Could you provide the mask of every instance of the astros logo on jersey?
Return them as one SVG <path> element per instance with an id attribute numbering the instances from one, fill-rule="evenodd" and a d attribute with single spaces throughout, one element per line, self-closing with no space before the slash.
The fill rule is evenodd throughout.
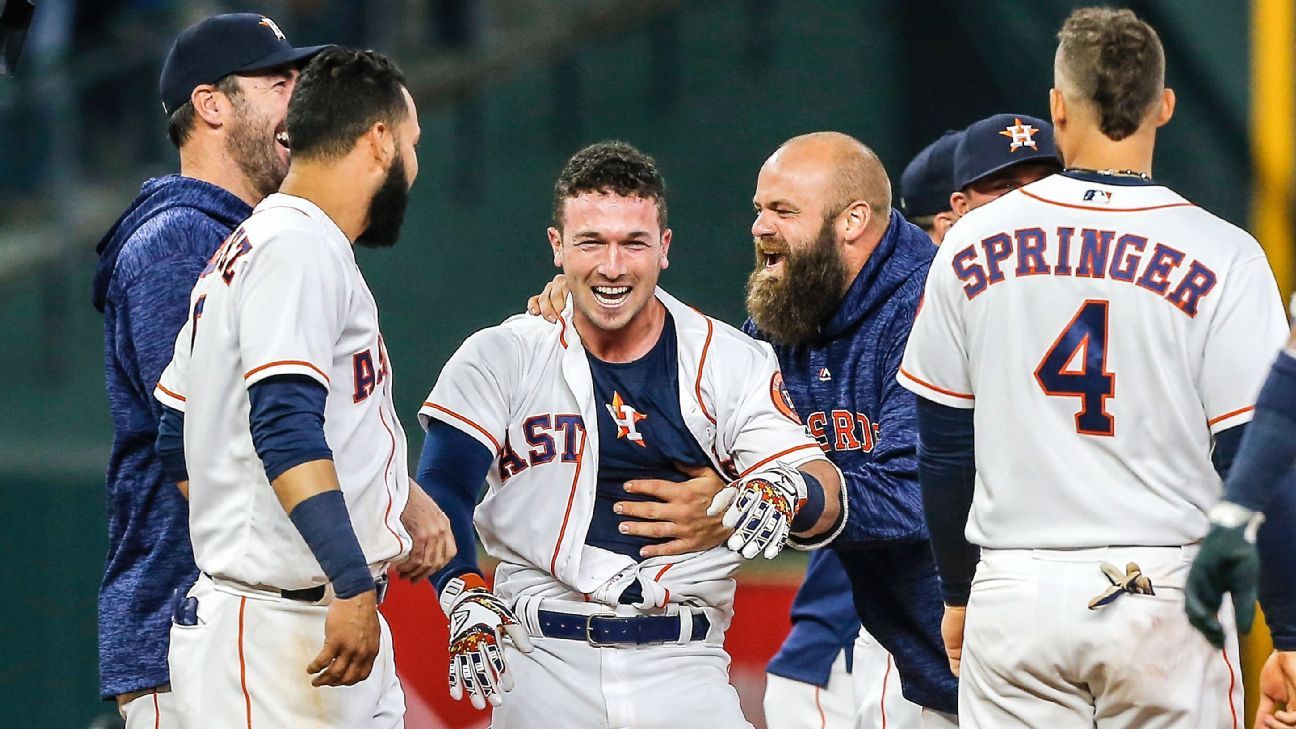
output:
<path id="1" fill-rule="evenodd" d="M 1040 130 L 1029 124 L 1023 125 L 1019 118 L 1014 118 L 1015 124 L 1009 126 L 998 133 L 1011 139 L 1010 151 L 1014 152 L 1023 147 L 1028 147 L 1032 149 L 1039 149 L 1034 139 L 1034 135 Z"/>
<path id="2" fill-rule="evenodd" d="M 625 403 L 618 392 L 614 391 L 613 403 L 605 405 L 618 428 L 617 437 L 624 438 L 642 447 L 647 447 L 642 433 L 638 432 L 637 427 L 638 422 L 645 419 L 647 415 L 639 412 L 632 406 Z"/>
<path id="3" fill-rule="evenodd" d="M 801 421 L 795 410 L 791 397 L 785 386 L 781 372 L 776 371 L 771 379 L 770 388 L 771 399 L 777 410 L 783 415 L 799 425 Z"/>

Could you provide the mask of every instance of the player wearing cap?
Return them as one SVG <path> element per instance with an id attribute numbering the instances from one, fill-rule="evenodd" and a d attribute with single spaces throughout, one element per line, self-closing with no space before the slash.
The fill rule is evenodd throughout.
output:
<path id="1" fill-rule="evenodd" d="M 287 127 L 295 152 L 281 191 L 264 199 L 210 259 L 190 297 L 189 316 L 176 339 L 174 356 L 154 391 L 164 406 L 157 446 L 166 473 L 190 498 L 190 532 L 200 577 L 175 610 L 169 656 L 176 710 L 183 726 L 402 727 L 404 703 L 393 660 L 389 630 L 376 609 L 386 585 L 386 569 L 404 558 L 412 542 L 400 519 L 409 495 L 404 434 L 394 412 L 392 370 L 379 329 L 377 306 L 355 262 L 353 245 L 388 246 L 396 243 L 411 185 L 417 175 L 418 116 L 399 71 L 378 53 L 334 48 L 320 52 L 303 71 L 289 105 Z M 454 553 L 448 531 L 436 544 L 435 569 Z"/>
<path id="2" fill-rule="evenodd" d="M 954 150 L 953 161 L 954 192 L 950 195 L 949 204 L 957 215 L 961 216 L 1018 188 L 1044 178 L 1061 170 L 1062 162 L 1055 145 L 1053 127 L 1049 122 L 1023 114 L 998 114 L 972 123 L 963 133 Z"/>
<path id="3" fill-rule="evenodd" d="M 941 243 L 946 232 L 958 218 L 952 207 L 951 196 L 956 190 L 954 183 L 954 162 L 955 150 L 963 136 L 963 131 L 948 131 L 917 154 L 904 169 L 900 178 L 900 201 L 899 208 L 906 219 L 924 230 L 937 246 Z"/>
<path id="4" fill-rule="evenodd" d="M 1067 170 L 1013 191 L 959 219 L 936 256 L 898 380 L 919 395 L 920 467 L 925 510 L 947 607 L 942 628 L 952 667 L 960 671 L 960 724 L 971 727 L 1236 727 L 1240 696 L 1235 637 L 1225 615 L 1226 650 L 1216 650 L 1187 624 L 1182 595 L 1188 564 L 1210 523 L 1208 516 L 1265 373 L 1286 329 L 1275 282 L 1262 250 L 1252 237 L 1150 179 L 1156 130 L 1172 117 L 1175 95 L 1164 87 L 1164 54 L 1155 30 L 1128 11 L 1091 7 L 1073 12 L 1060 32 L 1049 108 Z"/>
<path id="5" fill-rule="evenodd" d="M 442 605 L 451 623 L 451 695 L 494 706 L 492 725 L 500 729 L 548 725 L 670 728 L 700 723 L 714 727 L 748 727 L 729 681 L 723 637 L 733 612 L 734 573 L 743 557 L 776 555 L 789 534 L 798 547 L 817 546 L 835 537 L 845 513 L 839 475 L 795 417 L 771 349 L 679 302 L 655 285 L 671 250 L 663 182 L 653 160 L 623 142 L 594 144 L 570 158 L 555 186 L 554 225 L 548 232 L 555 261 L 571 284 L 571 299 L 556 324 L 523 314 L 472 335 L 449 360 L 419 415 L 428 432 L 418 476 L 452 515 L 460 554 L 438 577 Z M 656 540 L 628 535 L 617 502 L 626 500 L 625 481 L 644 477 L 683 481 L 685 472 L 702 467 L 724 472 L 732 480 L 711 509 L 737 530 L 725 545 L 675 556 L 644 558 L 642 550 Z M 473 558 L 473 521 L 488 552 L 501 560 L 491 592 Z M 484 479 L 489 492 L 475 505 Z"/>
<path id="6" fill-rule="evenodd" d="M 213 16 L 181 33 L 163 64 L 160 89 L 170 137 L 180 152 L 180 174 L 147 180 L 136 199 L 95 248 L 100 258 L 94 281 L 93 304 L 104 313 L 105 378 L 115 436 L 107 472 L 109 549 L 99 599 L 99 666 L 103 699 L 116 699 L 129 727 L 175 727 L 168 682 L 167 652 L 173 592 L 192 583 L 196 575 L 189 539 L 186 504 L 178 491 L 164 479 L 154 447 L 161 407 L 151 393 L 174 348 L 175 338 L 188 312 L 188 295 L 205 264 L 220 243 L 260 200 L 278 188 L 288 167 L 288 151 L 279 139 L 299 66 L 322 48 L 292 48 L 272 20 L 254 13 Z"/>

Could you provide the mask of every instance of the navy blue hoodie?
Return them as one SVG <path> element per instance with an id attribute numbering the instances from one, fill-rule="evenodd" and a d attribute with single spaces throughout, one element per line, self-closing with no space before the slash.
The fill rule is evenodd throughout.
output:
<path id="1" fill-rule="evenodd" d="M 886 234 L 850 286 L 842 304 L 825 327 L 819 341 L 797 346 L 774 345 L 787 389 L 803 421 L 845 476 L 850 498 L 850 512 L 845 529 L 832 545 L 839 549 L 852 544 L 927 538 L 917 474 L 916 397 L 898 384 L 895 378 L 924 288 L 927 272 L 937 249 L 925 233 L 892 210 Z M 749 320 L 745 330 L 764 339 Z"/>
<path id="2" fill-rule="evenodd" d="M 251 214 L 251 207 L 223 188 L 191 178 L 174 175 L 147 180 L 138 196 L 95 248 L 100 257 L 93 284 L 93 304 L 104 313 L 105 380 L 115 435 L 107 473 L 108 552 L 98 608 L 101 694 L 105 698 L 162 684 L 169 680 L 167 661 L 171 595 L 176 588 L 189 585 L 197 575 L 189 538 L 187 505 L 173 483 L 164 483 L 160 462 L 154 450 L 161 407 L 152 394 L 161 373 L 172 357 L 175 339 L 187 316 L 189 294 L 207 261 L 235 226 Z"/>

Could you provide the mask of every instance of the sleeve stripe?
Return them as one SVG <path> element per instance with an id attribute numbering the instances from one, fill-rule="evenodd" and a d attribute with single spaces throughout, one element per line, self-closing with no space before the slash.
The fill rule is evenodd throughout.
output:
<path id="1" fill-rule="evenodd" d="M 807 443 L 801 445 L 795 446 L 770 456 L 760 461 L 739 474 L 739 479 L 744 477 L 773 461 L 794 452 L 810 448 L 820 451 L 820 446 L 816 443 Z"/>
<path id="2" fill-rule="evenodd" d="M 159 382 L 156 386 L 157 389 L 169 396 L 181 402 L 186 402 L 186 398 L 168 389 Z"/>
<path id="3" fill-rule="evenodd" d="M 502 451 L 502 447 L 496 438 L 482 426 L 470 419 L 460 414 L 440 405 L 428 401 L 424 401 L 423 406 L 443 412 L 470 426 L 479 432 L 489 440 L 494 446 L 496 455 Z"/>
<path id="4" fill-rule="evenodd" d="M 962 393 L 942 388 L 918 378 L 901 367 L 899 371 L 902 375 L 916 383 L 933 391 L 953 397 L 969 400 L 976 400 L 974 395 Z"/>
<path id="5" fill-rule="evenodd" d="M 1254 406 L 1247 406 L 1221 415 L 1209 420 L 1208 421 L 1207 425 L 1212 426 L 1219 422 L 1238 415 L 1255 410 Z"/>
<path id="6" fill-rule="evenodd" d="M 290 361 L 276 361 L 261 365 L 250 370 L 244 374 L 244 379 L 248 379 L 257 373 L 269 368 L 279 366 L 301 366 L 306 367 L 318 373 L 327 382 L 332 382 L 325 372 L 310 362 L 288 360 Z"/>

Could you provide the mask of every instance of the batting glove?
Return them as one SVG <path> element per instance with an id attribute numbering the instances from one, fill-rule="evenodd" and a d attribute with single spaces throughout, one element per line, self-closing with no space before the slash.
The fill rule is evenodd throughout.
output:
<path id="1" fill-rule="evenodd" d="M 792 520 L 807 494 L 804 477 L 796 469 L 779 464 L 739 480 L 722 489 L 713 499 L 707 511 L 708 517 L 723 513 L 722 522 L 725 527 L 736 529 L 726 544 L 728 548 L 749 560 L 760 552 L 768 559 L 774 558 L 782 549 L 788 537 Z"/>
<path id="2" fill-rule="evenodd" d="M 1189 620 L 1216 648 L 1223 648 L 1225 634 L 1217 615 L 1225 592 L 1231 594 L 1239 632 L 1250 631 L 1254 617 L 1259 578 L 1259 556 L 1255 542 L 1258 529 L 1264 518 L 1262 514 L 1229 502 L 1221 502 L 1209 511 L 1212 526 L 1191 568 L 1185 587 L 1185 605 Z"/>
<path id="3" fill-rule="evenodd" d="M 506 635 L 520 651 L 530 653 L 533 649 L 529 636 L 512 611 L 503 601 L 488 590 L 480 576 L 469 573 L 450 580 L 440 593 L 440 604 L 449 620 L 449 693 L 454 700 L 461 700 L 466 690 L 474 708 L 481 710 L 488 704 L 498 707 L 502 702 L 502 693 L 513 689 L 514 680 L 504 661 L 501 640 Z"/>

